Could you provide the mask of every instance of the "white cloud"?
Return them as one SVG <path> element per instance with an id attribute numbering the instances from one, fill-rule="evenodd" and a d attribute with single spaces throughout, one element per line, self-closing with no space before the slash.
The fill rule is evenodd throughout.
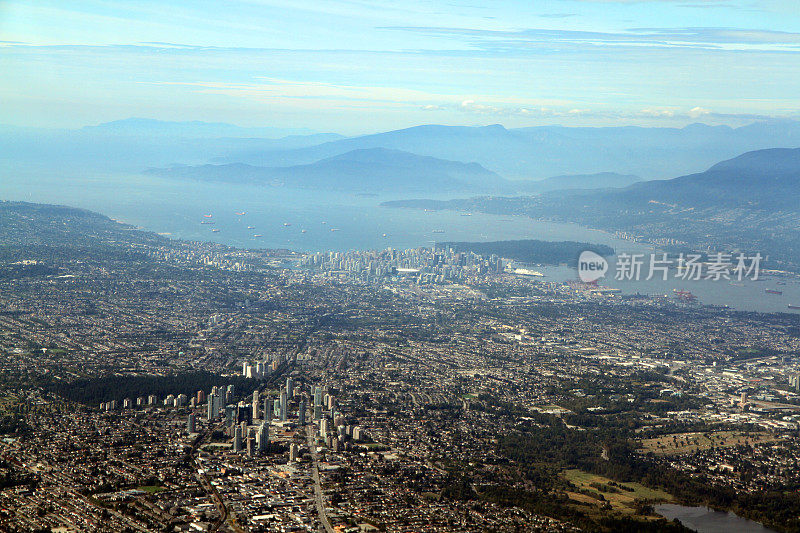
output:
<path id="1" fill-rule="evenodd" d="M 689 117 L 694 119 L 711 114 L 711 111 L 707 109 L 698 106 L 691 109 L 688 113 Z"/>

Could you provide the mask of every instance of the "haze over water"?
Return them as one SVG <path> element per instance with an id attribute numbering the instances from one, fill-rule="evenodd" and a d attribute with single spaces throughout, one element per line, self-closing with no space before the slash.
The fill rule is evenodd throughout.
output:
<path id="1" fill-rule="evenodd" d="M 380 202 L 397 198 L 296 190 L 282 188 L 170 180 L 144 175 L 116 176 L 83 176 L 43 175 L 37 171 L 34 178 L 24 170 L 9 173 L 0 184 L 1 199 L 67 205 L 97 211 L 117 220 L 174 238 L 215 242 L 242 248 L 284 248 L 303 252 L 361 250 L 431 246 L 434 241 L 485 241 L 523 239 L 558 241 L 569 240 L 609 245 L 618 252 L 649 253 L 651 248 L 614 237 L 608 233 L 576 225 L 535 220 L 520 216 L 506 216 L 472 213 L 468 216 L 455 212 L 380 207 Z M 766 277 L 764 281 L 733 284 L 729 282 L 662 280 L 619 282 L 613 279 L 613 270 L 601 284 L 619 288 L 626 294 L 640 293 L 673 296 L 673 289 L 692 291 L 703 304 L 724 305 L 741 310 L 767 312 L 789 312 L 787 304 L 800 304 L 800 284 L 794 279 L 777 286 L 778 280 Z M 565 281 L 577 277 L 572 267 L 540 267 L 547 281 Z M 765 294 L 764 288 L 781 289 L 783 295 Z"/>
<path id="2" fill-rule="evenodd" d="M 477 213 L 466 216 L 455 212 L 389 208 L 378 205 L 383 201 L 397 198 L 296 190 L 282 188 L 166 180 L 150 176 L 90 177 L 65 178 L 58 176 L 29 180 L 19 174 L 0 183 L 0 196 L 4 199 L 69 205 L 99 212 L 117 220 L 180 239 L 210 241 L 245 248 L 285 248 L 306 252 L 333 250 L 408 248 L 433 245 L 433 241 L 486 241 L 511 239 L 572 240 L 607 244 L 617 249 L 629 249 L 632 245 L 604 232 L 586 229 L 574 224 L 563 224 L 538 221 L 523 217 L 489 215 Z"/>

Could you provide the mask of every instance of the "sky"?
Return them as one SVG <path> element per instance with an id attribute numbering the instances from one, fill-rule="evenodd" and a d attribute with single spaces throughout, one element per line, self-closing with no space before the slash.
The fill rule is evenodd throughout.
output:
<path id="1" fill-rule="evenodd" d="M 615 125 L 680 126 L 694 122 L 737 125 L 765 118 L 800 118 L 800 8 L 795 0 L 541 0 L 514 1 L 398 0 L 393 1 L 329 0 L 157 0 L 0 0 L 0 123 L 36 127 L 77 127 L 130 117 L 227 122 L 247 126 L 301 128 L 352 135 L 431 123 L 517 127 L 551 124 L 600 126 Z"/>

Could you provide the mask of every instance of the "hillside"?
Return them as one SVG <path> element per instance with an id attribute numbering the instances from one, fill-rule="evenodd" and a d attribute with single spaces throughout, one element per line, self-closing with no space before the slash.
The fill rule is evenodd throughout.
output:
<path id="1" fill-rule="evenodd" d="M 591 189 L 608 188 L 622 188 L 641 181 L 641 178 L 635 175 L 625 175 L 608 172 L 603 173 L 554 176 L 543 180 L 533 181 L 528 180 L 515 182 L 514 184 L 518 191 L 522 193 L 539 193 L 558 190 Z"/>
<path id="2" fill-rule="evenodd" d="M 772 268 L 800 269 L 800 149 L 767 149 L 746 153 L 714 165 L 704 172 L 667 180 L 656 180 L 637 183 L 622 189 L 603 189 L 548 192 L 538 196 L 504 197 L 481 197 L 447 202 L 422 200 L 393 202 L 385 204 L 397 207 L 424 207 L 428 209 L 458 209 L 504 214 L 513 214 L 575 222 L 591 227 L 624 232 L 640 239 L 655 242 L 673 242 L 677 247 L 728 251 L 746 250 L 770 256 Z"/>
<path id="3" fill-rule="evenodd" d="M 354 192 L 420 192 L 429 193 L 456 192 L 495 192 L 499 190 L 510 190 L 508 183 L 499 176 L 477 164 L 443 160 L 396 150 L 374 148 L 355 150 L 320 160 L 310 164 L 281 167 L 263 167 L 239 163 L 219 165 L 180 166 L 163 169 L 152 169 L 147 172 L 164 177 L 244 183 L 253 183 L 294 188 Z"/>
<path id="4" fill-rule="evenodd" d="M 653 201 L 677 205 L 686 208 L 739 208 L 764 211 L 770 213 L 785 210 L 795 211 L 800 210 L 800 149 L 785 149 L 777 148 L 749 152 L 714 165 L 704 172 L 667 180 L 658 180 L 642 182 L 622 190 L 609 192 L 599 197 L 600 201 L 618 202 L 633 206 Z"/>
<path id="5" fill-rule="evenodd" d="M 551 126 L 511 129 L 498 125 L 479 127 L 427 125 L 337 140 L 297 149 L 277 151 L 247 150 L 230 151 L 225 157 L 226 162 L 239 162 L 262 166 L 288 166 L 306 164 L 354 150 L 368 148 L 387 148 L 454 161 L 473 161 L 511 180 L 537 180 L 553 176 L 610 172 L 635 175 L 650 179 L 678 176 L 697 172 L 717 162 L 750 150 L 800 145 L 800 123 L 792 121 L 769 121 L 736 128 L 695 124 L 680 128 L 613 127 L 596 128 Z"/>

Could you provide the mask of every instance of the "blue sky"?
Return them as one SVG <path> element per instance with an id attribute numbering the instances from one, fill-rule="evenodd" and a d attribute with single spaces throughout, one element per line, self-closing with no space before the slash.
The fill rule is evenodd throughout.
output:
<path id="1" fill-rule="evenodd" d="M 431 123 L 474 125 L 498 123 L 513 127 L 547 124 L 598 125 L 632 124 L 678 126 L 696 121 L 736 125 L 764 117 L 800 117 L 800 14 L 796 0 L 654 0 L 402 1 L 398 2 L 251 0 L 136 1 L 84 0 L 56 1 L 0 0 L 0 123 L 52 127 L 74 127 L 133 116 L 177 120 L 221 121 L 250 126 L 300 127 L 353 134 Z"/>

